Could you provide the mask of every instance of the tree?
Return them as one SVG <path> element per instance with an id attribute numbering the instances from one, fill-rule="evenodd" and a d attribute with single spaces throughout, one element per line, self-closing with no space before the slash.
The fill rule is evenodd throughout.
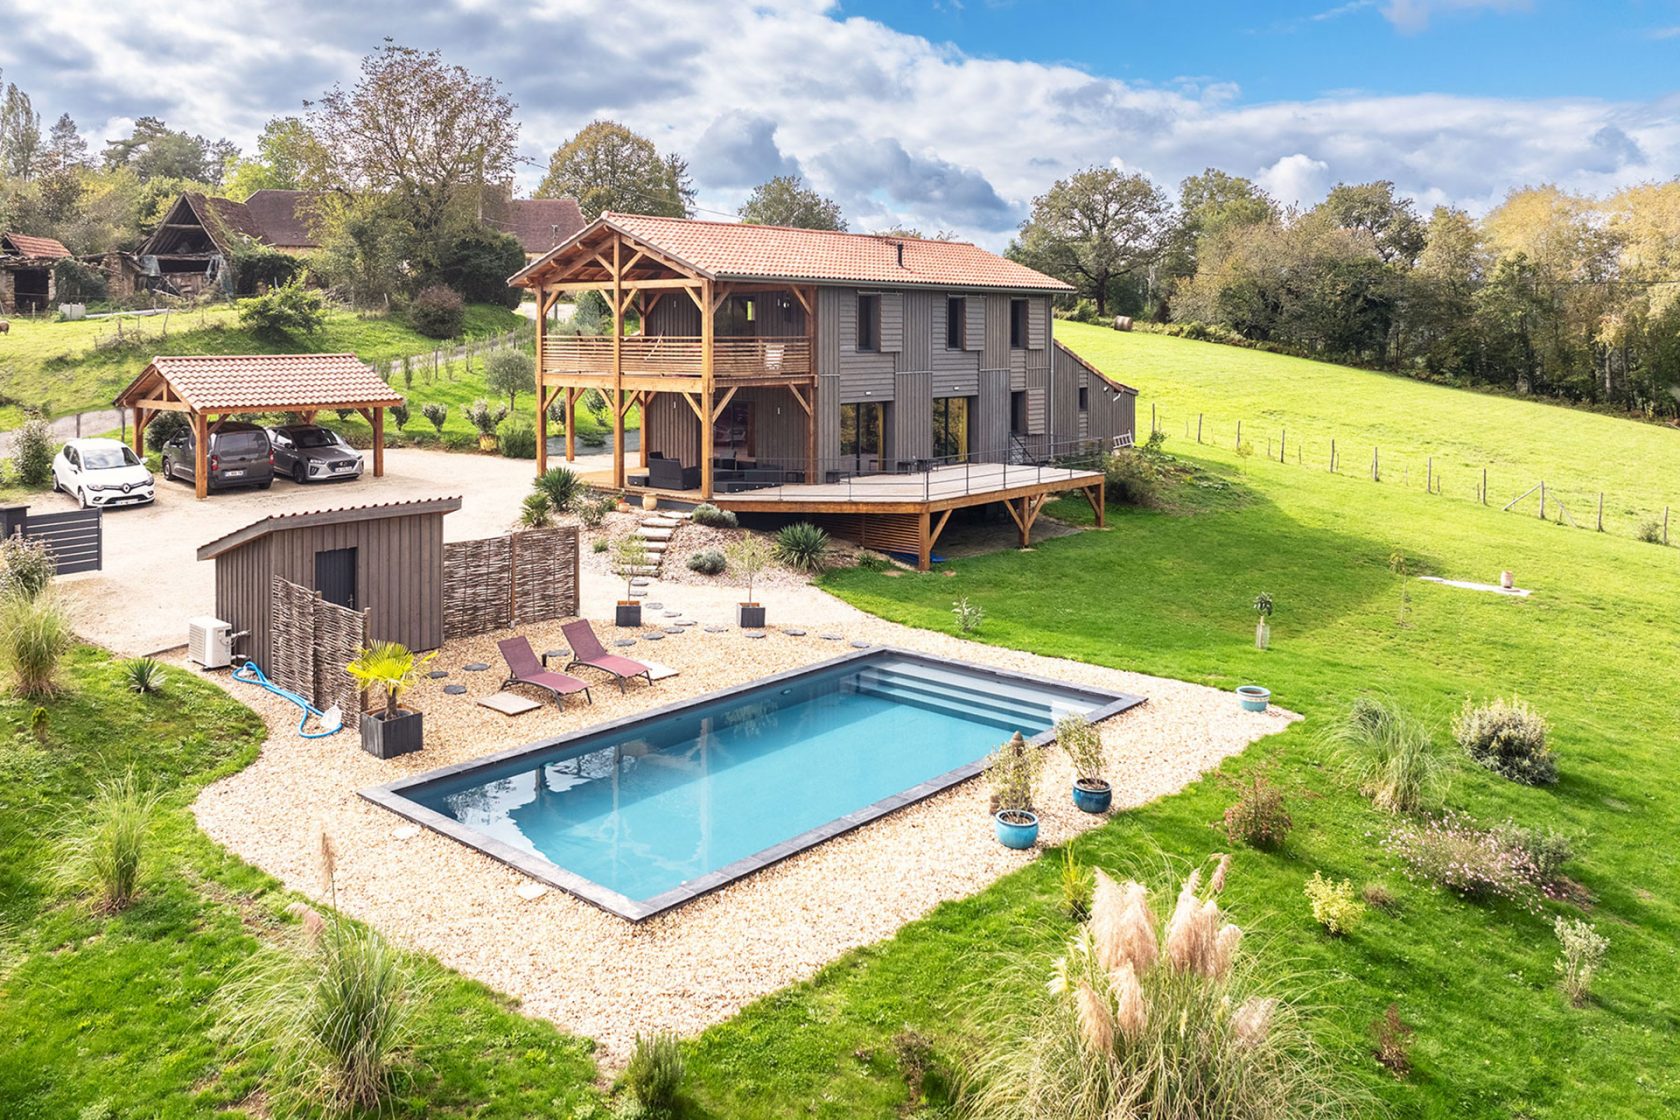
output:
<path id="1" fill-rule="evenodd" d="M 535 391 L 535 364 L 532 356 L 523 349 L 509 347 L 494 350 L 485 360 L 486 387 L 490 392 L 507 395 L 509 413 L 515 409 L 517 393 Z"/>
<path id="2" fill-rule="evenodd" d="M 596 119 L 556 149 L 551 158 L 547 174 L 535 194 L 539 198 L 574 197 L 587 221 L 593 221 L 606 211 L 677 217 L 689 216 L 693 194 L 685 162 L 676 155 L 661 156 L 654 143 L 614 121 Z"/>
<path id="3" fill-rule="evenodd" d="M 1208 168 L 1198 175 L 1190 176 L 1181 181 L 1178 208 L 1179 220 L 1171 235 L 1164 259 L 1164 272 L 1170 278 L 1194 276 L 1201 246 L 1223 236 L 1229 230 L 1255 226 L 1277 220 L 1279 213 L 1276 202 L 1252 180 L 1232 175 L 1215 168 Z"/>
<path id="4" fill-rule="evenodd" d="M 239 201 L 262 189 L 293 190 L 321 186 L 326 178 L 326 155 L 301 117 L 288 116 L 269 119 L 258 139 L 256 152 L 252 157 L 235 161 L 226 174 L 225 194 Z"/>
<path id="5" fill-rule="evenodd" d="M 840 231 L 846 228 L 839 204 L 806 185 L 798 174 L 775 177 L 756 187 L 737 213 L 744 223 L 787 226 L 820 230 Z"/>
<path id="6" fill-rule="evenodd" d="M 508 285 L 507 279 L 525 264 L 524 251 L 518 239 L 509 234 L 474 224 L 448 237 L 437 253 L 437 266 L 429 281 L 445 284 L 459 293 L 466 301 L 474 303 L 495 303 L 510 309 L 517 308 L 520 301 L 520 291 Z"/>
<path id="7" fill-rule="evenodd" d="M 13 84 L 8 84 L 0 101 L 0 173 L 25 181 L 32 179 L 42 157 L 40 115 L 33 108 L 29 95 Z"/>
<path id="8" fill-rule="evenodd" d="M 1368 238 L 1383 262 L 1411 267 L 1426 243 L 1424 227 L 1416 212 L 1411 199 L 1396 197 L 1393 183 L 1385 179 L 1362 184 L 1337 184 L 1314 211 L 1341 228 Z"/>
<path id="9" fill-rule="evenodd" d="M 225 164 L 238 153 L 230 141 L 220 140 L 213 143 L 200 136 L 169 129 L 161 119 L 145 115 L 136 121 L 129 136 L 108 142 L 103 156 L 106 169 L 132 167 L 141 183 L 156 179 L 174 179 L 212 185 L 220 185 Z"/>
<path id="10" fill-rule="evenodd" d="M 88 143 L 81 136 L 74 121 L 68 113 L 64 113 L 52 127 L 45 155 L 45 161 L 49 171 L 60 173 L 85 166 L 88 161 Z"/>
<path id="11" fill-rule="evenodd" d="M 323 154 L 324 173 L 336 187 L 388 196 L 405 214 L 416 236 L 412 249 L 423 271 L 434 266 L 443 233 L 452 223 L 473 222 L 484 191 L 513 177 L 519 134 L 512 103 L 494 79 L 476 76 L 461 66 L 444 63 L 441 53 L 388 44 L 362 60 L 359 80 L 348 90 L 336 85 L 307 114 L 307 128 Z"/>
<path id="12" fill-rule="evenodd" d="M 312 335 L 319 332 L 326 322 L 326 307 L 319 293 L 304 287 L 300 277 L 278 286 L 261 296 L 240 301 L 238 307 L 241 324 L 261 336 L 275 340 L 285 340 L 296 334 Z"/>
<path id="13" fill-rule="evenodd" d="M 1049 191 L 1033 200 L 1032 210 L 1008 256 L 1074 285 L 1080 294 L 1095 299 L 1099 315 L 1105 315 L 1114 284 L 1154 262 L 1162 253 L 1170 224 L 1170 206 L 1163 192 L 1143 174 L 1128 175 L 1112 168 L 1092 168 L 1055 183 Z"/>

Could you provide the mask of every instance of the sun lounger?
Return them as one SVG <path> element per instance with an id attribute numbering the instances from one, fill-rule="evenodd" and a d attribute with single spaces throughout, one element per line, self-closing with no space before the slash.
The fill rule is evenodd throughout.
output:
<path id="1" fill-rule="evenodd" d="M 572 650 L 572 660 L 567 666 L 567 670 L 580 664 L 613 674 L 623 691 L 626 679 L 643 676 L 652 685 L 651 671 L 648 666 L 640 662 L 607 652 L 600 642 L 587 619 L 580 619 L 574 622 L 563 624 L 562 630 Z"/>
<path id="2" fill-rule="evenodd" d="M 512 684 L 522 684 L 546 690 L 554 695 L 557 706 L 563 706 L 565 696 L 582 691 L 589 703 L 593 703 L 587 682 L 563 673 L 544 668 L 527 639 L 521 636 L 499 641 L 498 648 L 511 673 L 502 684 L 503 689 Z"/>

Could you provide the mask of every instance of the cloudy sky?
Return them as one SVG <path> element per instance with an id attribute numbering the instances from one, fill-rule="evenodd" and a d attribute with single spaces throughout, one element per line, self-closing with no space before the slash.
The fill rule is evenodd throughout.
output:
<path id="1" fill-rule="evenodd" d="M 265 121 L 352 77 L 360 57 L 389 37 L 498 78 L 521 107 L 524 189 L 534 186 L 553 147 L 594 116 L 613 116 L 690 159 L 704 214 L 730 214 L 755 182 L 795 170 L 839 201 L 856 230 L 899 224 L 958 231 L 994 248 L 1005 243 L 1035 195 L 1060 175 L 1099 163 L 1145 172 L 1167 186 L 1208 165 L 1256 177 L 1284 202 L 1313 203 L 1335 182 L 1390 177 L 1424 206 L 1447 201 L 1483 211 L 1513 186 L 1550 181 L 1593 192 L 1680 172 L 1680 0 L 1580 3 L 1539 0 L 1327 0 L 1299 3 L 1074 3 L 1067 0 L 782 0 L 768 4 L 628 0 L 272 2 L 145 4 L 124 0 L 7 0 L 0 70 L 31 95 L 48 123 L 67 110 L 98 145 L 142 114 L 247 148 Z"/>

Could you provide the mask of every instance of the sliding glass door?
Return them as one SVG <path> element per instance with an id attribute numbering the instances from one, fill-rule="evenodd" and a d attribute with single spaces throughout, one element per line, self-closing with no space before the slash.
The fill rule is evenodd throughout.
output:
<path id="1" fill-rule="evenodd" d="M 840 407 L 840 454 L 851 462 L 846 465 L 857 474 L 875 471 L 884 452 L 885 404 L 880 402 L 843 403 Z"/>
<path id="2" fill-rule="evenodd" d="M 933 455 L 936 460 L 944 463 L 965 461 L 970 451 L 969 406 L 970 399 L 966 397 L 948 397 L 933 399 Z"/>

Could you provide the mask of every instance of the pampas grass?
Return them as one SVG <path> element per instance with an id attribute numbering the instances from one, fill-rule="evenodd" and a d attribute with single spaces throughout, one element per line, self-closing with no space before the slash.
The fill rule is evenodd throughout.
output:
<path id="1" fill-rule="evenodd" d="M 1361 791 L 1384 811 L 1409 814 L 1421 811 L 1440 800 L 1447 783 L 1447 765 L 1427 727 L 1393 700 L 1360 696 L 1328 738 L 1340 759 L 1354 775 Z"/>

